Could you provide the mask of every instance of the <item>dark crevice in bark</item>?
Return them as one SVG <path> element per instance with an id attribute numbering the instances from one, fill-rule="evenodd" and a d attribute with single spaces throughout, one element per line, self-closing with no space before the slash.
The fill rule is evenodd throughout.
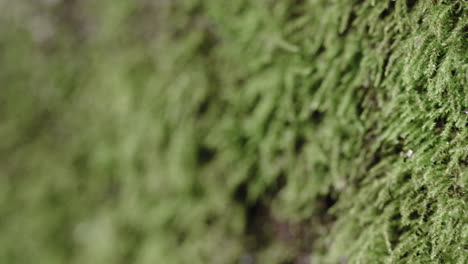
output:
<path id="1" fill-rule="evenodd" d="M 267 192 L 266 196 L 259 199 L 252 204 L 246 206 L 245 255 L 241 257 L 241 263 L 249 263 L 253 264 L 258 263 L 258 257 L 262 251 L 273 245 L 281 245 L 292 255 L 282 263 L 300 264 L 309 263 L 311 254 L 316 238 L 319 237 L 318 230 L 325 228 L 329 230 L 336 218 L 328 211 L 337 201 L 337 193 L 332 189 L 326 194 L 322 195 L 317 198 L 315 203 L 317 207 L 313 215 L 309 218 L 296 222 L 283 219 L 275 215 L 271 206 L 272 201 L 285 183 L 283 183 L 280 176 L 277 184 L 272 191 Z M 242 185 L 238 193 L 244 196 L 246 191 L 246 185 Z M 244 202 L 244 199 L 239 200 Z"/>

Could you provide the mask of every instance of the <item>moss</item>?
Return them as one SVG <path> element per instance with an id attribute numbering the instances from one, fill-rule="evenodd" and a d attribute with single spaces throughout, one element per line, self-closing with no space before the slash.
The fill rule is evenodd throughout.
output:
<path id="1" fill-rule="evenodd" d="M 0 233 L 0 263 L 308 263 L 464 263 L 467 256 L 467 121 L 468 117 L 466 36 L 467 20 L 466 1 L 318 1 L 220 1 L 210 0 L 170 1 L 89 1 L 6 3 L 0 19 L 8 27 L 0 27 L 1 90 L 0 105 Z"/>

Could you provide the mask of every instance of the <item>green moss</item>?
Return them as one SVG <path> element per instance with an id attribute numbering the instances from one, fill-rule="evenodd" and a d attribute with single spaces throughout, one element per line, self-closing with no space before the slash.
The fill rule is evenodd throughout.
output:
<path id="1" fill-rule="evenodd" d="M 2 4 L 0 36 L 1 81 L 0 119 L 0 263 L 252 263 L 302 263 L 307 260 L 318 263 L 464 263 L 468 255 L 466 207 L 468 120 L 466 29 L 468 23 L 466 1 L 278 1 L 270 0 L 248 1 L 105 1 L 75 1 Z"/>

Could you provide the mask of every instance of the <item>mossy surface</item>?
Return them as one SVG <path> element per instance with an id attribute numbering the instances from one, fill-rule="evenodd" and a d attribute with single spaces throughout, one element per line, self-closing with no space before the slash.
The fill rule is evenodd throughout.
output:
<path id="1" fill-rule="evenodd" d="M 246 0 L 126 1 L 122 0 L 42 1 L 0 1 L 0 153 L 0 263 L 117 263 L 445 263 L 465 264 L 468 257 L 467 180 L 468 148 L 467 29 L 467 1 L 367 0 L 332 1 L 318 0 Z"/>

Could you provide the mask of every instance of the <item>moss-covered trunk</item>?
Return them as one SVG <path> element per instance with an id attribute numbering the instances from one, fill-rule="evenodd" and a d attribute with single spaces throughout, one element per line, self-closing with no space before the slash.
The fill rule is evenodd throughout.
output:
<path id="1" fill-rule="evenodd" d="M 0 85 L 0 263 L 142 263 L 464 263 L 468 257 L 467 182 L 468 147 L 467 30 L 467 1 L 367 0 L 332 1 L 324 0 L 213 0 L 159 1 L 86 0 L 82 1 L 3 1 L 0 5 Z"/>

